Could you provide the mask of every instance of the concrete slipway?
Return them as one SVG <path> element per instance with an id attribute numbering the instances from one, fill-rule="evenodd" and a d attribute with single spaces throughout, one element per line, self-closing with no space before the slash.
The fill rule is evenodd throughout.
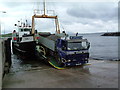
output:
<path id="1" fill-rule="evenodd" d="M 118 61 L 107 61 L 101 60 L 103 61 L 97 60 L 90 60 L 91 65 L 82 66 L 72 67 L 67 68 L 63 70 L 58 70 L 44 63 L 39 61 L 40 60 L 32 61 L 26 61 L 24 62 L 19 59 L 17 57 L 16 55 L 12 55 L 13 60 L 13 65 L 9 74 L 6 75 L 3 81 L 3 88 L 118 88 Z M 17 61 L 14 61 L 14 60 L 18 59 Z"/>

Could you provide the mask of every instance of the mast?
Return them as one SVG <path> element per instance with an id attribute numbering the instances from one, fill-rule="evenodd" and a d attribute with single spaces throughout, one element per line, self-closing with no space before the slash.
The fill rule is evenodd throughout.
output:
<path id="1" fill-rule="evenodd" d="M 43 5 L 44 10 L 44 14 L 42 15 L 38 15 L 34 14 L 32 17 L 32 34 L 34 34 L 35 30 L 35 20 L 33 19 L 38 18 L 48 18 L 55 19 L 56 29 L 56 33 L 60 34 L 60 31 L 58 19 L 57 15 L 55 16 L 50 16 L 46 15 L 46 9 L 45 0 L 44 0 Z"/>
<path id="2" fill-rule="evenodd" d="M 43 4 L 44 6 L 44 16 L 45 14 L 46 11 L 45 10 L 46 10 L 45 5 L 45 0 L 44 0 Z"/>

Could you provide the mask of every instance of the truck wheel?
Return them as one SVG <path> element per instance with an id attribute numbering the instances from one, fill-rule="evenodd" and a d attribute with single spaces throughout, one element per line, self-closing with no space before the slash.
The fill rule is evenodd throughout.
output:
<path id="1" fill-rule="evenodd" d="M 41 52 L 45 57 L 46 55 L 46 51 L 44 47 L 40 46 Z"/>

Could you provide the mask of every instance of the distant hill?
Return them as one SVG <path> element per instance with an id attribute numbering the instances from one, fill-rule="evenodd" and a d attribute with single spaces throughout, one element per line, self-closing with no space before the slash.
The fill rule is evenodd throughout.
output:
<path id="1" fill-rule="evenodd" d="M 9 34 L 2 34 L 2 37 L 12 37 L 12 33 L 7 33 Z"/>
<path id="2" fill-rule="evenodd" d="M 100 36 L 120 36 L 120 32 L 107 32 L 109 33 L 105 33 Z"/>
<path id="3" fill-rule="evenodd" d="M 101 34 L 101 36 L 120 36 L 120 32 L 109 32 L 105 33 L 101 32 L 103 33 L 87 33 L 83 34 L 79 33 L 80 35 L 84 35 L 89 34 L 87 35 L 92 34 Z M 2 37 L 12 37 L 12 33 L 7 33 L 9 34 L 2 34 Z M 69 33 L 69 35 L 73 35 L 74 34 L 75 36 L 75 33 Z"/>

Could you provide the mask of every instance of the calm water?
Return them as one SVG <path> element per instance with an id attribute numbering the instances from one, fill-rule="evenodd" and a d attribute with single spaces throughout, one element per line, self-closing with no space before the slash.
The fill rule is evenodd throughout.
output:
<path id="1" fill-rule="evenodd" d="M 87 35 L 83 35 L 83 37 L 88 39 L 91 44 L 90 51 L 90 58 L 97 59 L 113 60 L 118 60 L 118 37 L 116 36 L 99 36 L 102 34 L 85 34 Z"/>

